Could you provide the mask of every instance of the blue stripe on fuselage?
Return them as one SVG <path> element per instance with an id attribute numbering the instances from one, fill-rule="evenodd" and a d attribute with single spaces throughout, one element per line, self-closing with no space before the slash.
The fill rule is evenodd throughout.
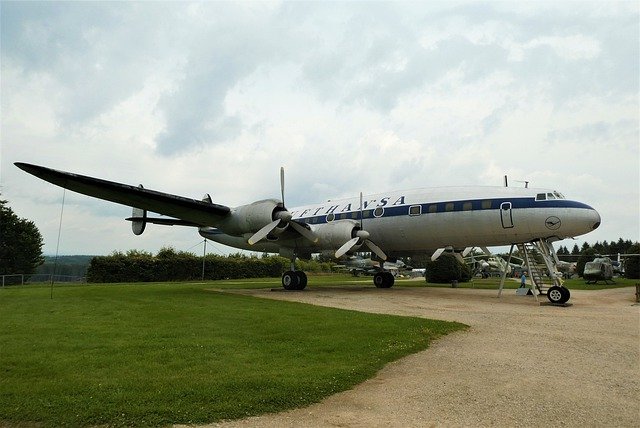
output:
<path id="1" fill-rule="evenodd" d="M 366 209 L 363 211 L 364 215 L 364 219 L 385 218 L 399 216 L 409 216 L 409 208 L 415 206 L 421 206 L 421 215 L 476 211 L 499 210 L 501 205 L 506 202 L 510 202 L 513 209 L 540 208 L 573 208 L 594 210 L 589 205 L 579 202 L 562 199 L 537 201 L 531 197 L 524 198 L 502 198 L 467 200 L 462 200 L 414 204 L 408 204 L 400 206 L 389 206 L 385 207 L 382 215 L 378 217 L 374 217 L 373 213 L 375 209 Z M 297 221 L 313 224 L 318 224 L 327 223 L 327 214 L 313 216 L 296 218 Z M 335 217 L 333 221 L 338 220 L 347 219 L 360 220 L 360 210 L 355 210 L 342 213 L 335 213 Z M 452 208 L 449 204 L 453 204 Z"/>

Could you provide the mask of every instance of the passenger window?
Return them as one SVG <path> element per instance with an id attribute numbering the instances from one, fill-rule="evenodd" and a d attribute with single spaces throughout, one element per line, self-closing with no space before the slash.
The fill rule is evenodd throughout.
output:
<path id="1" fill-rule="evenodd" d="M 465 202 L 463 205 L 463 209 L 464 211 L 468 211 L 472 210 L 472 203 L 470 202 Z"/>
<path id="2" fill-rule="evenodd" d="M 380 217 L 382 216 L 384 212 L 384 208 L 380 207 L 377 207 L 374 211 L 373 213 L 374 217 Z"/>
<path id="3" fill-rule="evenodd" d="M 452 203 L 447 203 L 445 206 L 445 211 L 449 212 L 454 210 L 454 204 Z"/>
<path id="4" fill-rule="evenodd" d="M 483 209 L 490 209 L 492 206 L 492 201 L 490 200 L 486 200 L 482 201 L 481 205 Z"/>
<path id="5" fill-rule="evenodd" d="M 331 222 L 334 221 L 335 217 L 336 216 L 332 213 L 331 213 L 326 216 L 326 220 L 327 222 Z"/>
<path id="6" fill-rule="evenodd" d="M 421 205 L 414 205 L 409 208 L 409 215 L 412 216 L 417 216 L 421 215 Z"/>
<path id="7" fill-rule="evenodd" d="M 430 213 L 436 213 L 437 211 L 437 205 L 433 204 L 434 205 L 430 205 L 428 211 Z"/>

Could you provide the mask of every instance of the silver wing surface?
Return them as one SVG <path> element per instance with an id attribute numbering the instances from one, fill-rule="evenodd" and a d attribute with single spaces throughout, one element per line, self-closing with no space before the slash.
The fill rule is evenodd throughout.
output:
<path id="1" fill-rule="evenodd" d="M 21 169 L 35 176 L 58 186 L 86 195 L 136 208 L 174 217 L 192 225 L 205 226 L 214 226 L 230 213 L 230 208 L 225 206 L 146 189 L 139 187 L 52 169 L 32 164 L 18 162 L 14 164 Z"/>

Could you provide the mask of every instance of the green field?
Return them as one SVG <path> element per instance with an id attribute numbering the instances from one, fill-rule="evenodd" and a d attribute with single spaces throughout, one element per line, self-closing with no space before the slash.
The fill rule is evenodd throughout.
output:
<path id="1" fill-rule="evenodd" d="M 207 291 L 219 287 L 280 287 L 279 279 L 211 282 L 207 284 L 183 283 L 55 286 L 52 300 L 47 286 L 8 287 L 0 290 L 0 425 L 43 426 L 155 426 L 176 423 L 204 423 L 290 409 L 310 404 L 336 392 L 348 389 L 372 376 L 388 362 L 427 348 L 430 340 L 465 327 L 459 324 L 415 318 L 370 314 Z M 310 277 L 311 286 L 345 283 L 348 277 Z M 347 282 L 369 287 L 371 278 L 356 278 Z"/>

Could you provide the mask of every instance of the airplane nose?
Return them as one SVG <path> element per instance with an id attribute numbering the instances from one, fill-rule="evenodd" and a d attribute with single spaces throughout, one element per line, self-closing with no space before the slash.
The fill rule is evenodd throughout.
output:
<path id="1" fill-rule="evenodd" d="M 601 222 L 601 218 L 599 214 L 596 210 L 592 210 L 593 222 L 594 220 L 592 228 L 594 230 L 598 228 L 600 226 Z"/>

